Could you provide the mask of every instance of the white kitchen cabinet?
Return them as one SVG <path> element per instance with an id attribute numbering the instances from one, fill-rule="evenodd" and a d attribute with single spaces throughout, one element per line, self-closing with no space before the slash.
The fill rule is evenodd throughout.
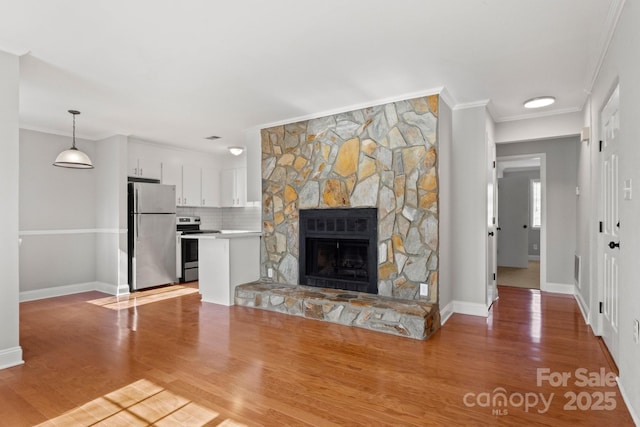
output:
<path id="1" fill-rule="evenodd" d="M 169 185 L 175 185 L 176 189 L 176 206 L 184 206 L 183 200 L 182 169 L 182 165 L 178 164 L 170 163 L 164 163 L 162 169 L 162 183 Z"/>
<path id="2" fill-rule="evenodd" d="M 220 172 L 218 169 L 210 168 L 202 168 L 201 173 L 201 196 L 202 194 L 201 206 L 206 207 L 221 207 L 220 186 Z"/>
<path id="3" fill-rule="evenodd" d="M 182 184 L 183 206 L 201 206 L 201 168 L 191 165 L 182 165 Z"/>
<path id="4" fill-rule="evenodd" d="M 241 207 L 246 205 L 246 168 L 238 168 L 234 169 L 226 169 L 221 172 L 221 203 L 223 207 Z"/>
<path id="5" fill-rule="evenodd" d="M 128 176 L 143 178 L 156 179 L 160 180 L 162 175 L 162 162 L 158 150 L 154 147 L 129 141 L 128 148 Z"/>

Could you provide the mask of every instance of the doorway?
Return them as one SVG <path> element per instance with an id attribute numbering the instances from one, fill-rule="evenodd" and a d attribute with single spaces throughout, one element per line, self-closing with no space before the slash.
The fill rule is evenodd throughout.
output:
<path id="1" fill-rule="evenodd" d="M 544 154 L 498 157 L 498 198 L 497 285 L 533 289 L 543 288 L 545 267 L 543 255 L 546 251 L 544 233 L 544 201 L 545 185 Z"/>

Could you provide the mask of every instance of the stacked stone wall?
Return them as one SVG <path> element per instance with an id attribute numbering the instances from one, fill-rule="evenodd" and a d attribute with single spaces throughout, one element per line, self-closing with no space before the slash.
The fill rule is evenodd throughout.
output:
<path id="1" fill-rule="evenodd" d="M 433 95 L 266 129 L 262 130 L 263 237 L 261 251 L 261 275 L 266 279 L 268 268 L 274 271 L 274 281 L 289 284 L 298 284 L 298 225 L 299 209 L 324 208 L 378 207 L 378 287 L 380 295 L 404 299 L 420 299 L 435 303 L 438 295 L 438 195 L 437 129 L 438 97 Z M 428 283 L 429 296 L 419 296 L 420 283 Z"/>

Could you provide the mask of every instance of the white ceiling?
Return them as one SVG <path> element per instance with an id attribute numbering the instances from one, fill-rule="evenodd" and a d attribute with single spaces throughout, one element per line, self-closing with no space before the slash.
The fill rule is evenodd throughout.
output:
<path id="1" fill-rule="evenodd" d="M 581 110 L 624 0 L 267 0 L 88 0 L 0 0 L 0 49 L 25 55 L 21 56 L 20 117 L 21 127 L 69 135 L 72 122 L 67 109 L 78 109 L 77 132 L 80 137 L 97 140 L 118 133 L 153 141 L 206 150 L 243 144 L 243 130 L 263 124 L 378 102 L 385 99 L 427 93 L 445 87 L 455 105 L 487 101 L 496 122 L 526 117 L 532 113 L 522 107 L 523 100 L 540 95 L 556 95 L 558 103 L 541 111 L 544 115 Z M 202 138 L 216 134 L 224 138 L 212 143 Z"/>

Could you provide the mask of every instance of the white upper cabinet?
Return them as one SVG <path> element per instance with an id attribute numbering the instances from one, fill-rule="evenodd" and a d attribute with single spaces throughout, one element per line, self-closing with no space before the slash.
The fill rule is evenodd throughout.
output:
<path id="1" fill-rule="evenodd" d="M 246 205 L 246 168 L 238 168 L 234 169 L 226 169 L 221 172 L 221 203 L 223 207 L 241 207 Z"/>
<path id="2" fill-rule="evenodd" d="M 169 162 L 164 162 L 162 168 L 162 183 L 169 185 L 175 185 L 176 189 L 176 206 L 184 206 L 183 200 L 183 196 L 182 173 L 182 165 L 177 163 Z"/>
<path id="3" fill-rule="evenodd" d="M 201 206 L 201 171 L 199 167 L 192 165 L 184 164 L 182 167 L 182 176 L 183 180 L 182 183 L 183 205 L 186 206 Z"/>
<path id="4" fill-rule="evenodd" d="M 202 198 L 201 205 L 205 207 L 221 207 L 220 184 L 220 170 L 213 168 L 202 168 L 201 173 L 201 190 Z"/>
<path id="5" fill-rule="evenodd" d="M 161 155 L 155 147 L 148 145 L 130 141 L 128 144 L 128 176 L 143 178 L 156 179 L 160 180 L 162 176 L 162 164 Z"/>

